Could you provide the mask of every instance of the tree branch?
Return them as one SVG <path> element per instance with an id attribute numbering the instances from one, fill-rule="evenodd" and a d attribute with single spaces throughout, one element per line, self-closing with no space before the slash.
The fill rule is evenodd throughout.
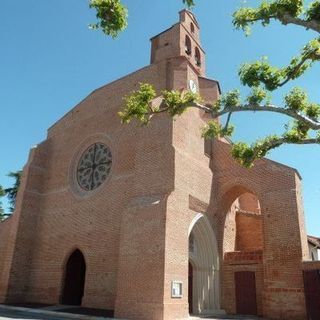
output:
<path id="1" fill-rule="evenodd" d="M 312 58 L 311 57 L 312 55 L 316 55 L 318 50 L 319 49 L 315 49 L 314 51 L 307 53 L 309 54 L 304 54 L 301 58 L 301 60 L 292 70 L 287 76 L 285 80 L 284 81 L 280 83 L 278 87 L 282 87 L 283 86 L 295 77 L 296 73 L 302 68 L 306 61 L 307 61 Z M 319 58 L 320 60 L 320 55 Z"/>
<path id="2" fill-rule="evenodd" d="M 260 111 L 265 111 L 283 114 L 302 122 L 308 125 L 311 129 L 315 130 L 319 130 L 320 128 L 320 122 L 305 115 L 301 113 L 297 112 L 293 110 L 275 106 L 276 105 L 242 105 L 235 107 L 229 108 L 225 108 L 219 111 L 212 111 L 211 109 L 211 113 L 214 118 L 217 118 L 225 114 L 232 112 L 236 112 L 253 111 L 253 112 Z"/>
<path id="3" fill-rule="evenodd" d="M 291 142 L 287 141 L 283 143 L 290 144 L 319 144 L 320 142 L 320 140 L 316 138 L 308 138 L 310 139 L 306 139 L 296 142 Z"/>
<path id="4" fill-rule="evenodd" d="M 226 123 L 225 122 L 224 130 L 227 130 L 229 125 L 230 119 L 231 121 L 232 112 L 229 112 Z"/>
<path id="5" fill-rule="evenodd" d="M 170 109 L 169 108 L 164 101 L 162 97 L 162 99 L 160 105 L 158 105 L 158 109 L 148 112 L 147 116 L 148 115 L 154 115 L 166 112 Z M 187 107 L 193 107 L 203 111 L 207 113 L 211 113 L 212 109 L 211 108 L 196 102 L 192 102 L 194 103 L 190 103 Z M 159 96 L 152 101 L 157 102 L 155 101 L 159 100 Z M 185 108 L 187 106 L 181 106 L 181 107 Z M 156 106 L 156 103 L 155 104 Z"/>
<path id="6" fill-rule="evenodd" d="M 288 139 L 285 137 L 280 137 L 280 138 L 272 140 L 272 141 L 266 143 L 265 147 L 269 150 L 270 150 L 283 144 L 301 144 L 299 145 L 308 144 L 319 144 L 320 142 L 320 140 L 316 138 L 308 138 L 297 141 L 292 141 Z"/>
<path id="7" fill-rule="evenodd" d="M 284 144 L 300 144 L 298 145 L 307 144 L 320 144 L 320 138 L 298 138 L 296 139 L 292 137 L 283 135 L 284 136 L 273 136 L 267 137 L 262 141 L 258 141 L 249 147 L 247 144 L 241 142 L 239 143 L 233 144 L 232 150 L 232 154 L 235 159 L 241 164 L 246 167 L 250 168 L 255 160 L 264 158 L 269 151 L 278 147 Z"/>
<path id="8" fill-rule="evenodd" d="M 281 23 L 285 25 L 289 24 L 293 24 L 305 27 L 308 31 L 310 29 L 319 33 L 320 33 L 320 22 L 315 20 L 311 20 L 309 21 L 299 18 L 290 16 L 292 15 L 286 14 L 280 17 L 274 17 L 272 18 L 278 19 Z"/>
<path id="9" fill-rule="evenodd" d="M 292 24 L 304 27 L 308 30 L 312 30 L 318 33 L 320 33 L 320 22 L 316 20 L 306 20 L 296 17 L 291 16 L 291 15 L 287 13 L 281 16 L 279 15 L 272 15 L 268 16 L 268 19 L 272 19 L 280 21 L 283 25 Z M 265 17 L 256 17 L 258 18 L 246 19 L 245 18 L 245 22 L 252 23 L 265 20 L 267 18 Z"/>
<path id="10" fill-rule="evenodd" d="M 237 112 L 243 112 L 247 111 L 256 112 L 270 112 L 282 114 L 304 123 L 312 129 L 315 130 L 320 130 L 320 122 L 306 115 L 291 109 L 276 106 L 271 104 L 265 105 L 251 104 L 241 105 L 234 107 L 228 107 L 218 111 L 216 111 L 209 107 L 196 102 L 181 107 L 186 108 L 193 107 L 201 110 L 212 115 L 213 118 L 217 118 L 226 114 L 229 114 L 227 120 L 228 125 L 230 120 L 232 113 Z M 159 105 L 158 104 L 158 109 L 147 113 L 150 116 L 158 114 L 168 112 L 169 108 L 165 103 L 163 99 Z M 159 101 L 159 96 L 153 100 Z"/>
<path id="11" fill-rule="evenodd" d="M 259 146 L 256 146 L 254 152 L 251 157 L 253 161 L 258 158 L 262 158 L 260 157 L 259 157 L 259 153 L 263 150 L 264 154 L 265 153 L 284 144 L 297 144 L 301 145 L 314 144 L 320 144 L 320 140 L 317 138 L 307 138 L 299 140 L 291 140 L 285 137 L 281 137 L 274 139 L 266 141 L 266 142 Z"/>

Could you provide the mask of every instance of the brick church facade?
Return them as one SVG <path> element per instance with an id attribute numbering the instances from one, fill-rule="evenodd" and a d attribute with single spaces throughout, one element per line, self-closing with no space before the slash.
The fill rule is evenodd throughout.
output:
<path id="1" fill-rule="evenodd" d="M 151 64 L 135 72 L 94 91 L 48 130 L 47 139 L 31 150 L 28 162 L 25 166 L 14 214 L 0 225 L 0 303 L 13 303 L 76 304 L 88 307 L 115 310 L 115 317 L 130 319 L 186 319 L 190 314 L 207 315 L 225 312 L 232 314 L 255 314 L 274 319 L 307 319 L 307 312 L 303 271 L 320 269 L 319 262 L 308 262 L 309 258 L 301 194 L 301 179 L 296 170 L 267 159 L 260 160 L 250 171 L 238 165 L 230 156 L 230 143 L 224 140 L 202 141 L 200 129 L 209 118 L 199 110 L 191 110 L 174 120 L 165 115 L 153 119 L 148 127 L 140 127 L 135 124 L 121 125 L 118 113 L 123 104 L 123 97 L 137 88 L 140 82 L 152 83 L 159 93 L 165 89 L 189 89 L 199 91 L 206 103 L 213 103 L 220 95 L 219 82 L 205 77 L 205 54 L 200 43 L 198 22 L 191 12 L 184 10 L 180 12 L 180 21 L 167 30 L 151 39 Z"/>

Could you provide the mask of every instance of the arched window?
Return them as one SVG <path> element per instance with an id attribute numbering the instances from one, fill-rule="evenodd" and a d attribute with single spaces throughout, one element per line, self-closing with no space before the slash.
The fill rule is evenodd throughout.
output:
<path id="1" fill-rule="evenodd" d="M 191 41 L 188 35 L 186 35 L 185 40 L 185 52 L 189 55 L 191 55 Z"/>
<path id="2" fill-rule="evenodd" d="M 190 29 L 193 34 L 195 31 L 194 25 L 191 21 L 190 25 Z"/>
<path id="3" fill-rule="evenodd" d="M 201 55 L 200 51 L 196 46 L 195 51 L 195 59 L 197 66 L 201 66 Z"/>

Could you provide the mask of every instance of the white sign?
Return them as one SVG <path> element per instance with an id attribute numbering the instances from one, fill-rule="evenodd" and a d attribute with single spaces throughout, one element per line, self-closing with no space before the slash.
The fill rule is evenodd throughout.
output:
<path id="1" fill-rule="evenodd" d="M 194 92 L 194 94 L 198 92 L 198 90 L 197 85 L 195 81 L 191 79 L 190 81 L 189 79 L 189 89 L 190 89 L 193 94 Z"/>
<path id="2" fill-rule="evenodd" d="M 182 298 L 182 281 L 172 281 L 171 296 L 173 298 Z"/>

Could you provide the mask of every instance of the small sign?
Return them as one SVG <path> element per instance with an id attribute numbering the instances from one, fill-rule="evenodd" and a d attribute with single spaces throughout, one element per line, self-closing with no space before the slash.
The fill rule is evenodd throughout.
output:
<path id="1" fill-rule="evenodd" d="M 182 298 L 182 281 L 172 281 L 171 296 L 173 298 Z"/>
<path id="2" fill-rule="evenodd" d="M 190 81 L 189 79 L 189 90 L 191 90 L 191 92 L 195 94 L 195 93 L 199 92 L 198 91 L 197 85 L 195 81 L 191 79 Z"/>

